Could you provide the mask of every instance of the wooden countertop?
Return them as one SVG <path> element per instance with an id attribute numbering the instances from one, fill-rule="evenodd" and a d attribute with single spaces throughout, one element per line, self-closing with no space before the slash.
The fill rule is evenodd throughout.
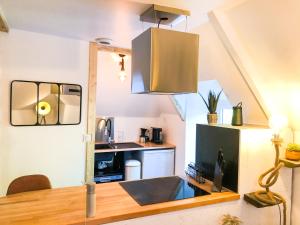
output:
<path id="1" fill-rule="evenodd" d="M 166 143 L 160 144 L 156 144 L 151 142 L 143 143 L 137 142 L 133 142 L 140 145 L 143 147 L 132 148 L 114 149 L 99 149 L 95 150 L 95 153 L 111 152 L 128 151 L 133 151 L 146 150 L 150 150 L 167 149 L 175 149 L 176 146 L 172 144 Z M 95 144 L 99 143 L 100 142 L 96 142 Z"/>
<path id="2" fill-rule="evenodd" d="M 81 225 L 85 224 L 90 225 L 97 225 L 151 215 L 190 208 L 207 205 L 236 200 L 240 198 L 239 194 L 231 192 L 213 193 L 209 195 L 187 199 L 149 205 L 141 206 L 133 200 L 125 190 L 117 183 L 107 183 L 96 185 L 97 205 L 96 217 L 85 219 L 85 186 L 54 189 L 22 193 L 0 198 L 0 225 L 7 225 L 61 225 L 72 224 Z M 207 182 L 201 185 L 191 180 L 192 183 L 209 192 L 211 189 L 211 183 Z"/>

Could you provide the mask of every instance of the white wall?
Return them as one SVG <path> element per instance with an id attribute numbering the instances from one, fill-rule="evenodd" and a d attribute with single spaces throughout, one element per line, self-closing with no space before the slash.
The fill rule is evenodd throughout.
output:
<path id="1" fill-rule="evenodd" d="M 0 139 L 1 143 L 0 154 L 1 161 L 0 168 L 2 182 L 0 186 L 0 194 L 5 194 L 8 184 L 15 178 L 23 175 L 41 173 L 47 175 L 50 179 L 53 187 L 80 185 L 84 181 L 85 161 L 85 145 L 82 141 L 82 136 L 86 131 L 86 111 L 88 64 L 88 42 L 79 41 L 17 30 L 12 29 L 9 34 L 0 33 L 0 100 Z M 74 83 L 82 85 L 83 89 L 82 118 L 81 125 L 71 126 L 27 127 L 14 127 L 9 124 L 9 96 L 10 82 L 15 79 L 41 81 Z"/>
<path id="2" fill-rule="evenodd" d="M 299 114 L 300 106 L 296 103 L 300 97 L 300 78 L 299 74 L 300 70 L 299 60 L 300 54 L 300 46 L 298 43 L 300 36 L 300 30 L 296 28 L 300 19 L 300 2 L 296 0 L 279 0 L 275 3 L 271 0 L 247 0 L 225 10 L 225 18 L 228 19 L 228 23 L 232 29 L 229 35 L 235 36 L 239 41 L 232 44 L 238 52 L 244 52 L 244 55 L 240 55 L 240 60 L 247 66 L 247 70 L 266 105 L 268 111 L 272 114 L 282 113 L 288 116 L 290 121 L 290 126 L 296 129 L 300 129 L 300 121 Z"/>
<path id="3" fill-rule="evenodd" d="M 4 168 L 5 162 L 5 152 L 1 149 L 3 149 L 4 145 L 1 144 L 4 143 L 4 139 L 3 130 L 4 127 L 2 122 L 0 122 L 0 141 L 1 145 L 0 150 L 0 188 L 0 197 L 4 192 L 4 188 L 2 184 L 4 184 L 6 179 L 5 176 L 5 166 Z M 0 85 L 1 85 L 3 77 L 3 67 L 2 69 L 3 61 L 3 54 L 1 54 L 2 52 L 2 42 L 0 41 Z M 0 118 L 4 118 L 4 113 L 1 106 L 0 111 Z M 1 93 L 0 100 L 0 104 L 2 107 L 3 103 L 3 98 Z M 0 39 L 1 41 L 1 32 L 0 34 Z"/>
<path id="4" fill-rule="evenodd" d="M 258 104 L 250 89 L 247 85 L 238 69 L 217 35 L 211 23 L 205 23 L 191 31 L 200 34 L 199 66 L 198 81 L 213 80 L 217 80 L 223 89 L 225 94 L 233 106 L 234 105 L 241 101 L 243 102 L 244 118 L 244 122 L 250 124 L 267 124 L 267 119 Z"/>
<path id="5" fill-rule="evenodd" d="M 296 130 L 294 133 L 295 143 L 300 143 L 300 130 Z"/>
<path id="6" fill-rule="evenodd" d="M 178 175 L 184 175 L 185 163 L 185 150 L 186 152 L 185 145 L 185 135 L 186 129 L 185 122 L 181 120 L 179 116 L 174 114 L 161 113 L 160 122 L 164 132 L 164 138 L 167 142 L 175 145 L 176 147 L 175 164 L 175 174 Z"/>
<path id="7" fill-rule="evenodd" d="M 114 128 L 115 133 L 114 135 L 115 141 L 120 142 L 124 141 L 127 142 L 133 141 L 137 141 L 139 140 L 140 132 L 140 128 L 144 128 L 151 129 L 151 127 L 161 127 L 161 125 L 159 121 L 159 117 L 115 117 L 115 130 Z"/>

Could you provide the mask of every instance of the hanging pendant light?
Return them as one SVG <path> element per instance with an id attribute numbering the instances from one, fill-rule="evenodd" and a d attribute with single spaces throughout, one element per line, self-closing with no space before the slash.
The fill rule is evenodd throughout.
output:
<path id="1" fill-rule="evenodd" d="M 120 82 L 124 82 L 124 80 L 125 80 L 127 76 L 125 71 L 124 62 L 124 57 L 127 56 L 123 54 L 119 54 L 119 56 L 121 59 L 120 63 L 119 63 L 121 67 L 121 70 L 119 74 L 119 79 L 122 81 Z"/>

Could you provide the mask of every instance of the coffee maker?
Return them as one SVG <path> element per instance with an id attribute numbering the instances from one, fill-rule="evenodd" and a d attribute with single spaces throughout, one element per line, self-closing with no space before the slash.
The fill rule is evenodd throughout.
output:
<path id="1" fill-rule="evenodd" d="M 152 127 L 152 140 L 151 140 L 152 142 L 157 144 L 161 144 L 163 143 L 163 139 L 162 128 L 158 128 Z"/>
<path id="2" fill-rule="evenodd" d="M 149 137 L 148 133 L 149 133 L 148 129 L 144 128 L 139 128 L 141 129 L 140 140 L 138 140 L 142 143 L 145 143 L 149 141 Z"/>

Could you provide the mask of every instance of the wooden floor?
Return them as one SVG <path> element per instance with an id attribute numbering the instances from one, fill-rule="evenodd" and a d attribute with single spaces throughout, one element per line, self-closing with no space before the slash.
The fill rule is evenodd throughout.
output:
<path id="1" fill-rule="evenodd" d="M 129 219 L 184 209 L 229 201 L 238 200 L 240 195 L 232 192 L 212 193 L 214 194 L 194 198 L 156 204 L 143 206 L 138 205 L 118 183 L 98 184 L 96 189 L 97 201 L 97 212 L 94 218 L 85 219 L 85 187 L 72 187 L 31 192 L 23 193 L 0 198 L 0 225 L 22 225 L 26 224 L 35 225 L 47 225 L 51 224 L 55 225 L 76 224 L 87 224 L 92 225 L 101 224 Z M 203 185 L 197 185 L 205 190 L 210 192 L 211 188 L 211 183 L 207 183 Z"/>

